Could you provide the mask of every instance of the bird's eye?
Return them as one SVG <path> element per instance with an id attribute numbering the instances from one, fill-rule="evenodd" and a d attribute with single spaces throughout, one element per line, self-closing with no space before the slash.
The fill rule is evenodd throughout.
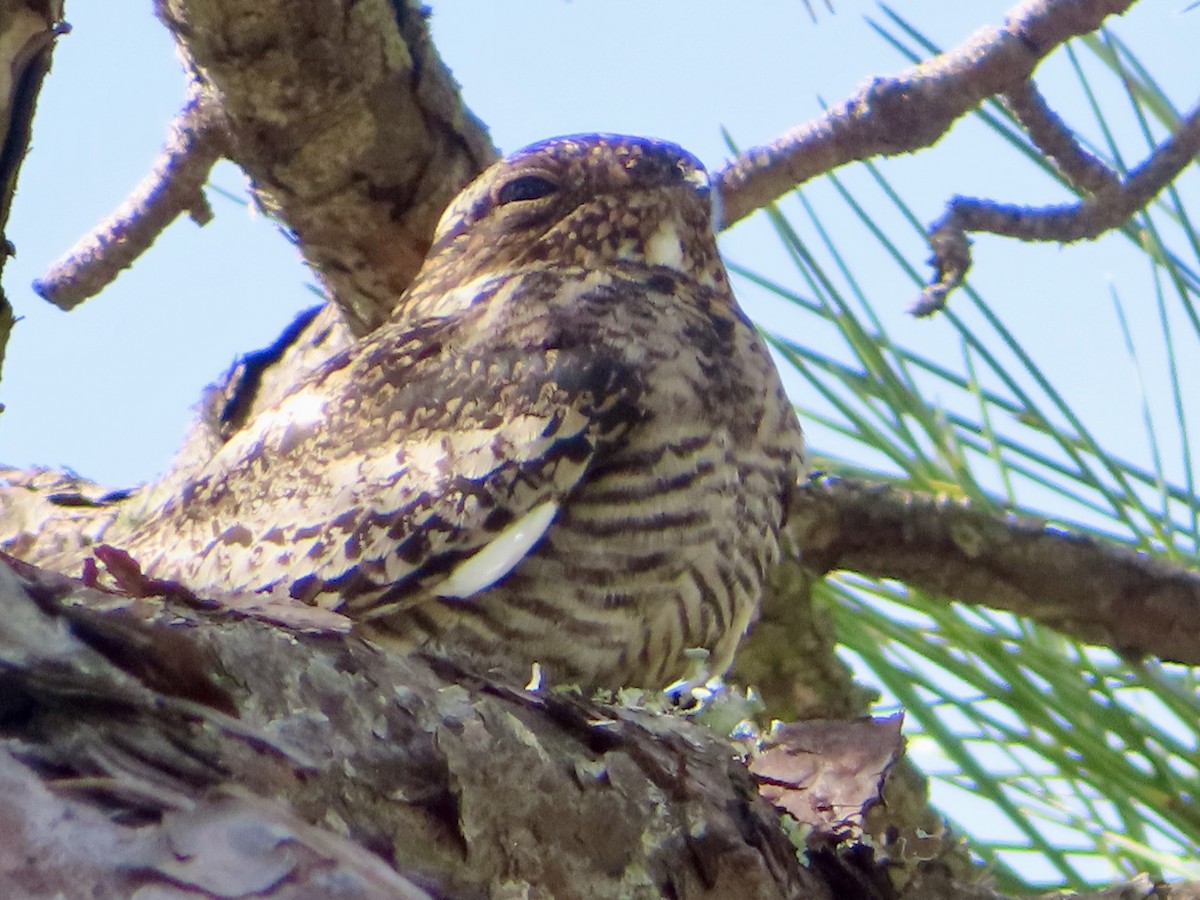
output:
<path id="1" fill-rule="evenodd" d="M 558 190 L 557 184 L 542 176 L 529 174 L 517 177 L 504 184 L 499 190 L 496 196 L 497 205 L 503 205 L 514 202 L 534 200 L 548 196 Z"/>

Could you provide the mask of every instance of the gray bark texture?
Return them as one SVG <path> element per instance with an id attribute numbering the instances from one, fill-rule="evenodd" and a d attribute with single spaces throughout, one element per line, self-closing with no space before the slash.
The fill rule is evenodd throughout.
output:
<path id="1" fill-rule="evenodd" d="M 537 896 L 828 896 L 815 875 L 801 868 L 771 809 L 725 740 L 679 716 L 595 706 L 571 695 L 535 694 L 490 684 L 421 660 L 389 656 L 354 638 L 309 628 L 309 633 L 160 600 L 120 600 L 59 577 L 0 566 L 0 669 L 3 686 L 1 778 L 8 784 L 8 861 L 0 860 L 0 890 L 7 896 L 48 894 L 95 882 L 117 897 L 152 884 L 171 897 L 170 885 L 212 896 L 503 896 L 532 890 Z"/>

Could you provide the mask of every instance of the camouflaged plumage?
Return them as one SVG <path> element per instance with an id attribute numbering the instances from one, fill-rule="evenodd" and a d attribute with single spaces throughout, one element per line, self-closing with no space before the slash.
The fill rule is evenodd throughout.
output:
<path id="1" fill-rule="evenodd" d="M 687 673 L 689 648 L 707 648 L 712 675 L 724 671 L 755 610 L 768 569 L 776 561 L 789 493 L 802 472 L 800 428 L 760 338 L 737 306 L 715 246 L 708 178 L 697 160 L 669 143 L 620 136 L 587 135 L 548 140 L 497 163 L 466 189 L 444 214 L 427 261 L 390 322 L 307 377 L 279 406 L 248 423 L 127 547 L 151 575 L 178 579 L 197 591 L 274 590 L 369 621 L 375 637 L 403 648 L 421 647 L 523 678 L 537 662 L 548 680 L 598 686 L 662 686 Z"/>

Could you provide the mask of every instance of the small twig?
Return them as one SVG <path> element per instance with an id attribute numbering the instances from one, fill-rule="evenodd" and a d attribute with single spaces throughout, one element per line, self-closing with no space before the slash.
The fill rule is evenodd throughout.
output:
<path id="1" fill-rule="evenodd" d="M 1093 194 L 1119 186 L 1119 176 L 1107 165 L 1082 147 L 1071 130 L 1056 113 L 1051 110 L 1035 84 L 1031 81 L 1017 87 L 1001 96 L 1001 101 L 1023 127 L 1036 147 L 1052 162 L 1063 176 L 1077 189 L 1084 193 Z"/>
<path id="2" fill-rule="evenodd" d="M 1074 535 L 1037 523 L 973 508 L 970 504 L 874 484 L 824 477 L 811 480 L 799 491 L 793 536 L 803 549 L 802 564 L 818 574 L 843 569 L 872 577 L 897 579 L 928 592 L 1023 615 L 1078 638 L 1131 655 L 1149 655 L 1190 665 L 1200 664 L 1200 573 L 1154 559 L 1121 546 Z"/>
<path id="3" fill-rule="evenodd" d="M 910 310 L 916 316 L 926 316 L 943 308 L 947 294 L 962 283 L 971 262 L 967 232 L 985 232 L 1031 241 L 1053 241 L 1065 243 L 1094 238 L 1125 223 L 1132 215 L 1146 207 L 1200 152 L 1200 103 L 1182 118 L 1176 131 L 1123 181 L 1101 177 L 1096 169 L 1077 156 L 1066 165 L 1078 167 L 1070 179 L 1082 178 L 1101 186 L 1079 203 L 1037 208 L 955 196 L 948 205 L 946 213 L 931 227 L 929 240 L 934 252 L 930 261 L 935 269 L 935 279 L 921 294 Z"/>
<path id="4" fill-rule="evenodd" d="M 959 46 L 897 76 L 876 79 L 819 118 L 787 132 L 771 144 L 747 150 L 713 177 L 720 190 L 723 213 L 719 227 L 725 228 L 811 178 L 853 161 L 881 155 L 898 155 L 931 146 L 959 118 L 977 107 L 984 99 L 1025 85 L 1040 61 L 1070 37 L 1094 32 L 1108 16 L 1125 12 L 1134 0 L 1029 0 L 1011 10 L 1004 28 L 983 28 Z"/>
<path id="5" fill-rule="evenodd" d="M 99 292 L 146 250 L 175 218 L 186 211 L 197 224 L 205 224 L 213 217 L 202 189 L 212 167 L 224 152 L 224 140 L 203 94 L 197 88 L 172 123 L 166 144 L 151 171 L 118 208 L 52 266 L 42 278 L 34 282 L 33 289 L 46 300 L 67 311 Z"/>

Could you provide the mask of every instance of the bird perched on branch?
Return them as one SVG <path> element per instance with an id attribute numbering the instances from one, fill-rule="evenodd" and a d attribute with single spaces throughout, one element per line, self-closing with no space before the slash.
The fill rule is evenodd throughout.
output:
<path id="1" fill-rule="evenodd" d="M 708 650 L 710 674 L 721 674 L 754 616 L 767 571 L 780 555 L 780 533 L 802 465 L 801 430 L 761 338 L 736 304 L 713 235 L 712 188 L 700 162 L 672 143 L 613 135 L 580 135 L 539 142 L 490 167 L 453 202 L 439 224 L 428 259 L 388 323 L 302 380 L 282 403 L 253 420 L 126 545 L 150 575 L 176 579 L 197 591 L 272 590 L 361 619 L 377 639 L 455 657 L 479 668 L 526 676 L 535 662 L 548 680 L 595 687 L 662 686 L 687 674 L 693 648 Z"/>

